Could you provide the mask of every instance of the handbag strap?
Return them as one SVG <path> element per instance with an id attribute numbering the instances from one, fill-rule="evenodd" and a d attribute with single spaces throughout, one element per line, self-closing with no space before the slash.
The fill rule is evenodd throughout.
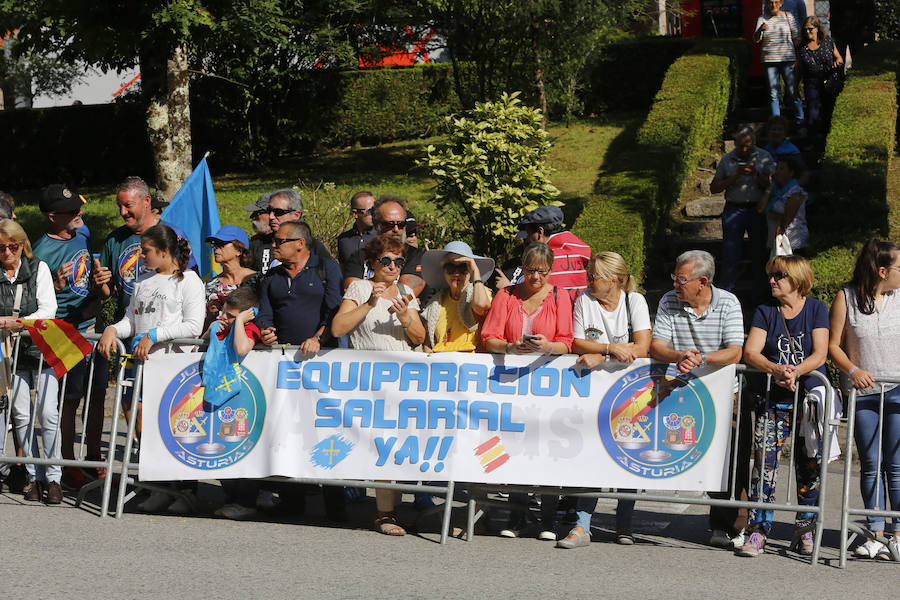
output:
<path id="1" fill-rule="evenodd" d="M 789 343 L 788 364 L 790 364 L 791 357 L 793 357 L 794 347 L 794 340 L 789 329 L 786 319 L 783 312 L 783 307 L 779 307 L 779 314 L 787 335 Z"/>

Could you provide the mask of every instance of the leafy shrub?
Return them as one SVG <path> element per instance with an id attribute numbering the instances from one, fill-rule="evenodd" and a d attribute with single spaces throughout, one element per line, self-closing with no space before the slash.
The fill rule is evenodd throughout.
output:
<path id="1" fill-rule="evenodd" d="M 436 181 L 435 200 L 460 206 L 472 229 L 476 247 L 492 256 L 503 256 L 516 234 L 518 222 L 528 212 L 542 205 L 550 204 L 559 192 L 550 182 L 550 168 L 543 162 L 550 147 L 547 132 L 541 129 L 541 111 L 521 105 L 517 92 L 510 95 L 504 93 L 497 102 L 477 103 L 473 110 L 462 116 L 447 117 L 448 142 L 440 148 L 430 145 L 426 148 L 426 156 L 418 163 L 428 168 Z"/>
<path id="2" fill-rule="evenodd" d="M 820 177 L 820 200 L 810 212 L 810 229 L 812 236 L 813 265 L 816 275 L 815 295 L 829 301 L 851 274 L 855 257 L 862 243 L 871 236 L 896 237 L 900 231 L 891 228 L 891 222 L 900 222 L 900 206 L 888 204 L 888 178 L 896 140 L 898 69 L 900 65 L 900 44 L 884 42 L 870 46 L 855 59 L 844 89 L 837 100 L 828 137 Z"/>

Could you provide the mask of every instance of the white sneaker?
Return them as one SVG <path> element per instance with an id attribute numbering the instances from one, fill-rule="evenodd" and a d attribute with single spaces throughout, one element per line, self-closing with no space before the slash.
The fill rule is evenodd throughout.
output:
<path id="1" fill-rule="evenodd" d="M 539 540 L 550 541 L 556 541 L 557 537 L 555 532 L 546 530 L 540 532 L 537 536 Z"/>
<path id="2" fill-rule="evenodd" d="M 183 497 L 179 496 L 169 505 L 167 510 L 169 512 L 181 515 L 186 515 L 194 513 L 194 507 L 195 503 L 187 500 Z M 197 499 L 191 491 L 182 492 L 192 499 L 195 500 Z"/>
<path id="3" fill-rule="evenodd" d="M 900 536 L 895 535 L 891 537 L 887 548 L 888 548 L 890 554 L 893 561 L 900 562 Z"/>
<path id="4" fill-rule="evenodd" d="M 232 520 L 247 520 L 252 518 L 257 515 L 257 510 L 252 507 L 245 507 L 239 504 L 226 504 L 215 511 L 215 515 L 223 517 Z"/>
<path id="5" fill-rule="evenodd" d="M 882 551 L 887 551 L 886 546 L 876 540 L 869 540 L 854 550 L 854 556 L 861 558 L 868 558 L 873 559 Z"/>
<path id="6" fill-rule="evenodd" d="M 270 510 L 275 508 L 279 504 L 280 500 L 271 490 L 259 490 L 255 505 L 262 510 Z"/>
<path id="7" fill-rule="evenodd" d="M 172 496 L 167 493 L 159 491 L 153 491 L 149 497 L 136 508 L 144 512 L 154 513 L 159 512 L 167 508 L 172 502 Z"/>
<path id="8" fill-rule="evenodd" d="M 712 534 L 709 540 L 709 545 L 716 547 L 728 549 L 734 549 L 734 544 L 732 539 L 725 531 L 716 529 L 717 530 L 713 530 Z"/>
<path id="9" fill-rule="evenodd" d="M 736 549 L 740 549 L 744 546 L 747 541 L 748 537 L 746 534 L 745 529 L 741 529 L 738 533 L 732 540 L 733 548 Z"/>
<path id="10" fill-rule="evenodd" d="M 510 528 L 506 528 L 499 531 L 499 536 L 506 538 L 518 538 L 518 531 Z"/>

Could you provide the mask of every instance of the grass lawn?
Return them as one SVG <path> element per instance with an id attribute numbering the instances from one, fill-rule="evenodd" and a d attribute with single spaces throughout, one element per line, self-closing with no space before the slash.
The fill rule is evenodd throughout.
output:
<path id="1" fill-rule="evenodd" d="M 434 246 L 458 237 L 467 238 L 467 228 L 454 207 L 438 206 L 430 200 L 432 183 L 415 163 L 428 143 L 440 144 L 440 137 L 383 144 L 379 146 L 290 159 L 270 169 L 252 173 L 220 173 L 216 171 L 215 156 L 209 159 L 222 224 L 234 224 L 249 230 L 249 214 L 240 207 L 254 202 L 260 194 L 281 187 L 300 186 L 307 214 L 316 216 L 310 220 L 314 231 L 322 240 L 334 236 L 349 224 L 347 201 L 358 190 L 371 190 L 376 196 L 388 193 L 409 199 L 411 209 L 426 227 L 423 239 Z M 551 124 L 550 131 L 553 146 L 548 160 L 554 169 L 553 182 L 561 191 L 567 225 L 573 223 L 587 195 L 591 193 L 608 146 L 623 128 L 618 119 L 577 121 L 569 125 Z M 93 233 L 95 246 L 99 248 L 103 238 L 121 223 L 115 203 L 114 184 L 87 188 L 78 190 L 89 200 L 84 209 L 85 221 Z M 18 219 L 33 241 L 44 231 L 44 220 L 37 207 L 38 189 L 16 194 Z"/>

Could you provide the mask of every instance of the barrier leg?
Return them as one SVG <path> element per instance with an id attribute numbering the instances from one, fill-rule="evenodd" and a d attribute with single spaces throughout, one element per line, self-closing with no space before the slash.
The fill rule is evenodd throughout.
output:
<path id="1" fill-rule="evenodd" d="M 109 505 L 111 493 L 114 464 L 118 430 L 118 426 L 123 389 L 124 375 L 125 372 L 124 365 L 120 365 L 117 370 L 113 412 L 110 434 L 107 462 L 107 475 L 104 479 L 101 503 L 101 517 L 107 517 L 109 510 Z M 120 352 L 124 354 L 125 350 L 124 346 L 121 341 L 118 341 Z M 93 377 L 93 367 L 90 375 Z M 89 380 L 89 392 L 91 386 Z M 116 517 L 120 516 L 119 512 Z"/>
<path id="2" fill-rule="evenodd" d="M 834 390 L 829 385 L 826 389 L 825 408 L 825 413 L 822 417 L 823 421 L 822 445 L 820 451 L 820 474 L 819 507 L 815 529 L 813 551 L 811 557 L 811 565 L 817 565 L 825 523 L 825 511 L 827 488 L 827 470 L 829 462 L 832 420 L 834 397 Z"/>
<path id="3" fill-rule="evenodd" d="M 445 498 L 445 503 L 443 509 L 443 517 L 442 521 L 440 543 L 445 544 L 447 540 L 449 531 L 452 512 L 452 504 L 455 485 L 453 481 L 447 481 L 447 492 Z"/>
<path id="4" fill-rule="evenodd" d="M 848 404 L 848 421 L 846 451 L 844 456 L 845 464 L 843 480 L 842 499 L 842 507 L 840 537 L 840 549 L 839 568 L 845 568 L 849 541 L 848 533 L 849 515 L 849 504 L 854 438 L 855 421 L 856 389 L 854 388 L 851 392 Z"/>
<path id="5" fill-rule="evenodd" d="M 125 494 L 128 482 L 128 473 L 133 442 L 133 438 L 136 428 L 137 413 L 138 415 L 137 405 L 139 398 L 142 380 L 143 368 L 143 361 L 136 361 L 136 369 L 133 383 L 132 400 L 132 408 L 129 420 L 122 463 L 116 507 L 116 518 L 121 518 L 123 511 L 125 498 Z"/>
<path id="6" fill-rule="evenodd" d="M 467 525 L 466 540 L 470 542 L 473 540 L 475 527 L 476 513 L 476 499 L 470 494 L 467 504 Z M 471 494 L 472 489 L 470 484 L 469 490 Z"/>

